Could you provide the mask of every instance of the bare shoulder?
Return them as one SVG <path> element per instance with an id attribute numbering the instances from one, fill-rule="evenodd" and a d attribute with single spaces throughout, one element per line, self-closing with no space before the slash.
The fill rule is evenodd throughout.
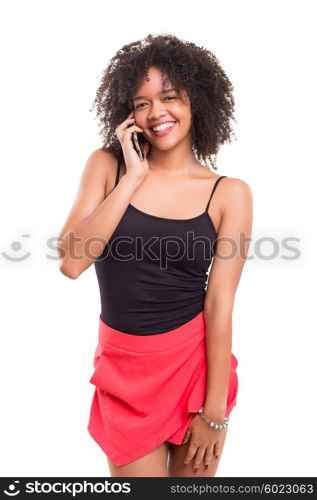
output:
<path id="1" fill-rule="evenodd" d="M 253 201 L 252 200 L 252 192 L 251 188 L 247 182 L 241 179 L 232 177 L 226 177 L 221 180 L 221 191 L 223 195 L 222 198 L 223 203 L 222 204 L 223 208 L 234 210 L 246 208 L 251 209 Z"/>
<path id="2" fill-rule="evenodd" d="M 224 177 L 221 182 L 224 190 L 225 189 L 227 193 L 228 194 L 232 194 L 232 196 L 237 196 L 239 197 L 244 196 L 250 196 L 252 193 L 251 189 L 248 183 L 245 181 L 241 179 L 232 177 Z"/>
<path id="3" fill-rule="evenodd" d="M 101 148 L 98 148 L 89 155 L 88 160 L 86 165 L 89 167 L 102 170 L 110 171 L 110 173 L 117 164 L 117 159 L 114 153 L 108 150 L 105 150 Z"/>
<path id="4" fill-rule="evenodd" d="M 103 185 L 105 189 L 104 195 L 106 196 L 110 191 L 116 175 L 118 160 L 115 154 L 111 151 L 98 148 L 92 152 L 89 156 L 85 166 L 84 173 L 83 177 L 89 176 L 88 177 L 92 176 L 99 179 L 99 180 Z"/>

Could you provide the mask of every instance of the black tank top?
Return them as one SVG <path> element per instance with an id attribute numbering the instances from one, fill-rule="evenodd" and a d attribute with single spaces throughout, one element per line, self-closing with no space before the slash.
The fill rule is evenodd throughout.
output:
<path id="1" fill-rule="evenodd" d="M 100 291 L 102 321 L 111 327 L 124 333 L 135 335 L 151 335 L 163 333 L 179 327 L 199 314 L 203 309 L 209 267 L 213 258 L 217 233 L 208 212 L 210 201 L 220 180 L 227 176 L 220 176 L 214 185 L 204 213 L 189 219 L 171 219 L 150 215 L 129 204 L 113 234 L 103 252 L 94 263 Z M 118 165 L 115 187 L 119 181 L 120 165 Z"/>

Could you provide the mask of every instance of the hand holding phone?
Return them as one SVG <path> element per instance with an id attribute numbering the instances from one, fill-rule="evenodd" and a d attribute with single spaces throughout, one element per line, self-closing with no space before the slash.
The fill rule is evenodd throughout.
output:
<path id="1" fill-rule="evenodd" d="M 146 158 L 150 148 L 150 144 L 146 140 L 141 134 L 142 130 L 139 126 L 135 124 L 134 112 L 132 111 L 124 121 L 115 129 L 122 148 L 128 175 L 139 180 L 143 180 L 147 174 L 149 169 L 149 166 Z M 140 135 L 140 140 L 138 137 L 138 132 Z"/>

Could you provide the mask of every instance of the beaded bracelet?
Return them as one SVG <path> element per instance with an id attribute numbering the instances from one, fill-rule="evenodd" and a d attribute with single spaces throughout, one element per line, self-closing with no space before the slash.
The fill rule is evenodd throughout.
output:
<path id="1" fill-rule="evenodd" d="M 204 414 L 203 411 L 204 411 L 204 407 L 201 407 L 198 413 L 199 413 L 202 418 L 206 421 L 209 426 L 217 430 L 221 430 L 227 427 L 229 422 L 229 418 L 227 417 L 224 418 L 224 423 L 222 424 L 216 424 L 208 419 Z"/>

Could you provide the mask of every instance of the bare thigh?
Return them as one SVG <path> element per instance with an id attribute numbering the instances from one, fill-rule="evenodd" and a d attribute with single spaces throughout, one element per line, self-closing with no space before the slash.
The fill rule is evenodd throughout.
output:
<path id="1" fill-rule="evenodd" d="M 169 477 L 214 477 L 216 473 L 222 453 L 228 429 L 227 428 L 219 431 L 219 441 L 220 449 L 218 454 L 219 458 L 217 460 L 213 454 L 211 461 L 211 463 L 207 469 L 204 468 L 204 461 L 203 459 L 197 472 L 194 472 L 194 458 L 184 467 L 184 462 L 187 455 L 188 448 L 190 444 L 190 439 L 186 444 L 177 445 L 169 442 L 170 448 L 170 452 L 168 466 Z"/>
<path id="2" fill-rule="evenodd" d="M 117 466 L 107 457 L 111 477 L 168 477 L 167 464 L 168 457 L 169 443 L 164 442 L 149 453 L 130 463 L 119 467 Z"/>

